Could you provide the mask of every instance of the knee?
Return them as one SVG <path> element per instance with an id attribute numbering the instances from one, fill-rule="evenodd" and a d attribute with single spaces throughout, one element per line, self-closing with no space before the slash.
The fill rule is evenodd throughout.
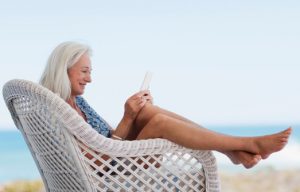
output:
<path id="1" fill-rule="evenodd" d="M 168 117 L 166 115 L 158 113 L 159 114 L 155 114 L 143 128 L 141 132 L 138 136 L 138 139 L 158 138 L 163 138 L 165 134 L 165 130 L 164 130 L 166 126 L 167 120 Z"/>
<path id="2" fill-rule="evenodd" d="M 136 124 L 137 122 L 138 127 L 143 127 L 150 122 L 150 120 L 158 113 L 154 110 L 154 106 L 152 104 L 146 103 L 145 105 L 138 114 L 135 120 Z"/>
<path id="3" fill-rule="evenodd" d="M 157 128 L 162 127 L 164 127 L 165 123 L 166 125 L 167 119 L 168 117 L 166 115 L 159 113 L 157 114 L 156 114 L 151 118 L 150 122 L 152 125 L 153 126 Z"/>

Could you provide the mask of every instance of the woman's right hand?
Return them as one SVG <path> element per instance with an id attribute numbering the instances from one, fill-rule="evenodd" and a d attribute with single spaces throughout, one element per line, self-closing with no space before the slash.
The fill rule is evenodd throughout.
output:
<path id="1" fill-rule="evenodd" d="M 144 91 L 141 91 L 135 94 L 128 98 L 125 104 L 125 106 L 124 117 L 133 121 L 134 121 L 137 115 L 147 102 L 152 102 L 152 97 L 148 89 Z"/>

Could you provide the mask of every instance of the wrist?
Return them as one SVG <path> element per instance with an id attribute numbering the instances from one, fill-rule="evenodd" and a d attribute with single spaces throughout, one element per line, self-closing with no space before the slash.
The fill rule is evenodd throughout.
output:
<path id="1" fill-rule="evenodd" d="M 133 115 L 128 115 L 124 114 L 124 115 L 121 121 L 122 121 L 126 124 L 132 124 L 134 120 L 135 119 L 131 116 Z"/>
<path id="2" fill-rule="evenodd" d="M 131 118 L 126 118 L 124 116 L 115 130 L 114 130 L 112 134 L 112 138 L 118 139 L 120 140 L 124 140 L 127 136 L 128 134 L 131 130 L 131 128 L 133 124 L 133 120 L 129 119 Z"/>

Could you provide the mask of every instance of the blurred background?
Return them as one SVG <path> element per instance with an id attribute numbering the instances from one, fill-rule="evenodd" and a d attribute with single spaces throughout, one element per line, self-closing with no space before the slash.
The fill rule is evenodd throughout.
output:
<path id="1" fill-rule="evenodd" d="M 295 129 L 289 143 L 284 150 L 280 151 L 250 170 L 246 170 L 240 166 L 233 166 L 225 156 L 215 152 L 218 161 L 222 191 L 246 191 L 250 189 L 257 191 L 300 191 L 300 186 L 295 179 L 300 177 L 300 91 L 299 87 L 300 77 L 300 29 L 299 25 L 300 15 L 300 2 L 295 0 L 279 1 L 224 1 L 168 0 L 136 1 L 132 0 L 124 1 L 119 0 L 103 1 L 90 0 L 84 1 L 62 1 L 54 0 L 47 2 L 30 0 L 25 2 L 13 0 L 0 4 L 0 35 L 1 69 L 0 84 L 1 88 L 10 79 L 19 78 L 38 82 L 50 53 L 60 42 L 71 40 L 82 42 L 90 45 L 93 50 L 92 61 L 93 69 L 92 73 L 93 83 L 88 86 L 84 96 L 95 109 L 102 116 L 112 125 L 116 125 L 122 116 L 124 103 L 127 98 L 138 90 L 147 71 L 151 71 L 153 75 L 150 88 L 155 104 L 180 114 L 210 129 L 227 134 L 246 136 L 273 133 L 291 126 Z M 15 127 L 3 100 L 0 99 L 0 187 L 0 191 L 4 191 L 5 186 L 11 185 L 20 187 L 19 191 L 26 188 L 30 191 L 38 191 L 41 186 L 39 173 L 20 133 Z"/>

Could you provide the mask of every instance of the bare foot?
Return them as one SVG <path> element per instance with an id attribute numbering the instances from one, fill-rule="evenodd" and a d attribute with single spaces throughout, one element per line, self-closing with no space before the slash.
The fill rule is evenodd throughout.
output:
<path id="1" fill-rule="evenodd" d="M 281 132 L 275 134 L 263 136 L 259 137 L 254 139 L 254 142 L 256 150 L 252 151 L 254 152 L 261 155 L 262 159 L 266 159 L 269 155 L 275 152 L 279 151 L 284 148 L 284 147 L 287 143 L 290 135 L 292 131 L 292 129 L 290 126 L 289 128 Z"/>
<path id="2" fill-rule="evenodd" d="M 248 169 L 253 167 L 254 166 L 261 160 L 261 156 L 242 151 L 229 151 L 224 153 L 229 157 L 232 162 L 232 163 L 237 164 L 241 164 L 246 168 Z"/>

